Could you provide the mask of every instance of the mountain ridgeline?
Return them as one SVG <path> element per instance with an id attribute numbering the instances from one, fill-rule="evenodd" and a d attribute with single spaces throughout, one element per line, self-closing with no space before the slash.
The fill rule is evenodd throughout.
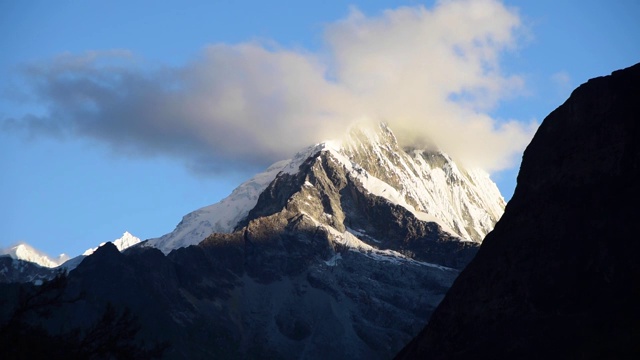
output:
<path id="1" fill-rule="evenodd" d="M 569 99 L 545 119 L 524 154 L 515 193 L 502 218 L 484 241 L 477 255 L 457 279 L 423 331 L 398 355 L 398 359 L 430 358 L 437 359 L 501 358 L 533 359 L 552 358 L 611 359 L 640 359 L 640 274 L 640 242 L 634 225 L 639 215 L 640 180 L 640 63 L 605 77 L 592 79 L 575 90 Z"/>
<path id="2" fill-rule="evenodd" d="M 168 341 L 171 345 L 164 354 L 167 358 L 368 358 L 390 358 L 419 332 L 456 277 L 476 253 L 481 240 L 502 214 L 505 202 L 485 172 L 461 168 L 447 154 L 434 150 L 403 150 L 386 124 L 354 127 L 342 141 L 321 143 L 304 150 L 291 159 L 277 163 L 235 189 L 228 198 L 185 216 L 172 233 L 140 243 L 122 252 L 109 243 L 97 249 L 69 273 L 69 292 L 86 294 L 83 300 L 61 310 L 69 326 L 80 326 L 85 318 L 96 318 L 106 302 L 131 309 L 143 326 L 139 336 L 150 341 Z"/>

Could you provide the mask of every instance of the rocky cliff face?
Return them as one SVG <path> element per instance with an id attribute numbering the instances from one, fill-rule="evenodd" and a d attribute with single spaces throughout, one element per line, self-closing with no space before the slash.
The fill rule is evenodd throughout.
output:
<path id="1" fill-rule="evenodd" d="M 421 357 L 438 359 L 497 358 L 638 358 L 640 351 L 640 263 L 637 258 L 640 248 L 640 242 L 634 225 L 639 213 L 640 184 L 640 64 L 604 77 L 593 79 L 576 89 L 568 100 L 545 119 L 525 152 L 515 193 L 502 218 L 484 241 L 478 254 L 456 281 L 426 327 L 397 357 L 403 359 Z"/>

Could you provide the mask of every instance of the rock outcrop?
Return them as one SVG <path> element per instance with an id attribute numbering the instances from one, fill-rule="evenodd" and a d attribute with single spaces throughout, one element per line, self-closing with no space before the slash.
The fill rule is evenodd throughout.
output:
<path id="1" fill-rule="evenodd" d="M 502 218 L 484 241 L 476 257 L 461 274 L 433 315 L 428 325 L 396 358 L 402 359 L 420 358 L 441 359 L 497 358 L 514 359 L 568 358 L 640 358 L 640 241 L 635 224 L 639 214 L 640 180 L 640 64 L 603 77 L 592 79 L 575 90 L 569 99 L 545 119 L 524 154 L 516 191 Z"/>

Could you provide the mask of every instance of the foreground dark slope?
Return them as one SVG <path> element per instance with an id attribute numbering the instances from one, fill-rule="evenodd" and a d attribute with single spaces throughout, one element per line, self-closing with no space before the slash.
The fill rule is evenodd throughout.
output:
<path id="1" fill-rule="evenodd" d="M 576 89 L 568 100 L 545 119 L 524 154 L 516 191 L 502 218 L 484 241 L 476 257 L 462 273 L 434 313 L 428 326 L 397 356 L 401 359 L 421 357 L 439 359 L 494 358 L 613 358 L 640 357 L 640 246 L 637 229 L 640 169 L 640 64 L 607 76 L 594 79 Z"/>

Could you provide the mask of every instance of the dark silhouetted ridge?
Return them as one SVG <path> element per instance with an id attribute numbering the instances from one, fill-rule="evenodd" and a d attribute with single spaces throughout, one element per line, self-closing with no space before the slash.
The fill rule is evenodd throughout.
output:
<path id="1" fill-rule="evenodd" d="M 461 274 L 434 313 L 427 327 L 399 354 L 398 358 L 460 359 L 475 358 L 515 359 L 570 358 L 640 358 L 640 241 L 636 224 L 639 215 L 640 181 L 640 63 L 605 77 L 595 78 L 577 88 L 568 100 L 545 119 L 524 154 L 516 191 L 502 218 L 484 241 L 476 257 Z"/>

